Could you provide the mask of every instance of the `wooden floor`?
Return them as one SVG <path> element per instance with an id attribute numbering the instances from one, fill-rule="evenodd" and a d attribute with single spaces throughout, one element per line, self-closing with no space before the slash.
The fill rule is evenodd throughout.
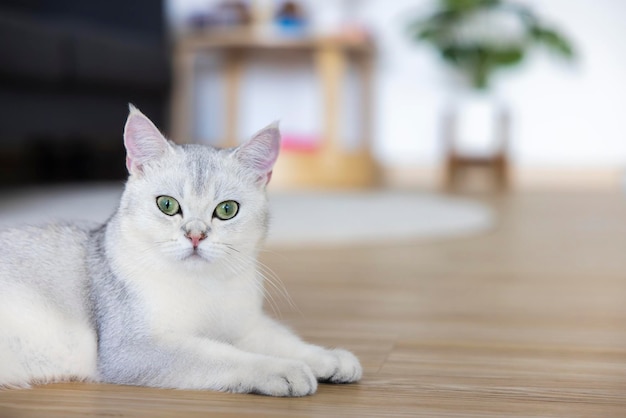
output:
<path id="1" fill-rule="evenodd" d="M 520 194 L 486 198 L 499 214 L 499 225 L 490 233 L 471 238 L 410 243 L 374 248 L 297 250 L 283 249 L 265 253 L 263 259 L 283 280 L 299 310 L 292 310 L 284 299 L 277 300 L 283 319 L 308 340 L 330 346 L 338 345 L 353 350 L 362 360 L 365 372 L 362 383 L 342 386 L 322 385 L 314 396 L 296 399 L 280 399 L 251 395 L 158 390 L 85 384 L 63 384 L 22 391 L 0 392 L 0 417 L 197 417 L 213 416 L 322 417 L 435 417 L 452 416 L 626 417 L 626 198 L 618 193 L 554 193 Z"/>

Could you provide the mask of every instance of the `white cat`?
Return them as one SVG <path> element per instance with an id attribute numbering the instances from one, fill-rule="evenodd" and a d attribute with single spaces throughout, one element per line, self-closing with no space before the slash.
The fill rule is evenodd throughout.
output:
<path id="1" fill-rule="evenodd" d="M 263 313 L 263 278 L 257 271 L 256 255 L 267 231 L 268 217 L 265 190 L 278 154 L 280 138 L 277 124 L 268 126 L 239 148 L 221 150 L 199 145 L 178 146 L 167 141 L 147 117 L 131 106 L 124 133 L 129 177 L 118 210 L 105 225 L 56 224 L 12 229 L 0 233 L 0 387 L 27 387 L 31 384 L 75 380 L 184 389 L 206 389 L 283 396 L 301 396 L 315 393 L 318 382 L 346 383 L 360 380 L 362 368 L 354 355 L 342 349 L 331 350 L 308 344 Z"/>

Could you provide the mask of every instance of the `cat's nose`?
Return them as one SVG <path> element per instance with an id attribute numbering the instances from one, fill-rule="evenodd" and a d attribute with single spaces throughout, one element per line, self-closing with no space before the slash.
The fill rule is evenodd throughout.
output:
<path id="1" fill-rule="evenodd" d="M 192 242 L 192 246 L 193 246 L 195 250 L 199 245 L 200 241 L 204 240 L 206 237 L 206 233 L 202 231 L 198 232 L 189 232 L 184 235 Z"/>
<path id="2" fill-rule="evenodd" d="M 194 248 L 194 249 L 198 247 L 201 241 L 207 237 L 207 230 L 208 228 L 206 224 L 199 220 L 192 220 L 186 224 L 183 228 L 186 238 L 190 240 Z"/>

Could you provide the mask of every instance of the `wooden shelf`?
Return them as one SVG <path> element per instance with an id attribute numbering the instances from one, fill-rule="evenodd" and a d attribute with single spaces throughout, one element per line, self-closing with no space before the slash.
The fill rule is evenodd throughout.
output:
<path id="1" fill-rule="evenodd" d="M 283 49 L 311 50 L 323 47 L 339 48 L 345 51 L 351 51 L 359 53 L 374 53 L 374 46 L 371 41 L 359 37 L 337 36 L 299 36 L 261 35 L 253 30 L 239 29 L 241 30 L 209 30 L 187 33 L 177 45 L 179 51 L 183 50 L 190 51 L 217 49 L 240 49 L 244 50 L 251 49 L 255 50 L 264 49 L 270 49 L 274 50 Z"/>
<path id="2" fill-rule="evenodd" d="M 375 49 L 372 42 L 367 39 L 354 37 L 294 37 L 260 36 L 249 30 L 232 31 L 212 31 L 191 33 L 180 38 L 175 46 L 174 57 L 174 89 L 172 97 L 172 138 L 179 142 L 194 142 L 190 130 L 193 125 L 193 92 L 195 80 L 194 62 L 201 54 L 220 53 L 225 58 L 221 74 L 225 84 L 225 114 L 226 124 L 225 141 L 219 145 L 223 147 L 232 147 L 237 145 L 239 117 L 239 100 L 242 75 L 248 53 L 254 51 L 303 51 L 313 54 L 316 73 L 321 82 L 322 108 L 322 139 L 317 152 L 302 154 L 284 152 L 281 156 L 273 178 L 274 182 L 286 187 L 312 186 L 335 187 L 366 187 L 376 184 L 378 170 L 371 152 L 370 125 L 372 118 L 371 88 L 372 78 L 372 62 Z M 343 118 L 342 99 L 343 81 L 350 61 L 354 62 L 358 71 L 363 98 L 359 105 L 362 136 L 359 149 L 349 151 L 343 149 L 341 135 Z"/>
<path id="3" fill-rule="evenodd" d="M 274 186 L 281 188 L 301 187 L 310 188 L 366 188 L 378 184 L 380 177 L 378 167 L 369 153 L 322 154 L 291 152 L 287 151 L 282 153 L 276 165 L 272 181 Z"/>

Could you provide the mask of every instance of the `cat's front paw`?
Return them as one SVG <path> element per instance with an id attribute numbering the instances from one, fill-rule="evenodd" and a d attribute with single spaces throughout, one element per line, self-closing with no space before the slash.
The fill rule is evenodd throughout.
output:
<path id="1" fill-rule="evenodd" d="M 252 392 L 265 395 L 287 397 L 299 397 L 313 394 L 317 389 L 317 380 L 309 366 L 303 362 L 295 360 L 285 360 L 282 359 L 270 362 L 265 362 L 257 374 L 257 381 L 252 390 Z"/>
<path id="2" fill-rule="evenodd" d="M 351 383 L 360 380 L 362 376 L 362 368 L 360 363 L 356 356 L 347 350 L 339 349 L 330 350 L 320 349 L 312 353 L 303 360 L 310 366 L 314 374 L 319 381 L 334 383 Z"/>

